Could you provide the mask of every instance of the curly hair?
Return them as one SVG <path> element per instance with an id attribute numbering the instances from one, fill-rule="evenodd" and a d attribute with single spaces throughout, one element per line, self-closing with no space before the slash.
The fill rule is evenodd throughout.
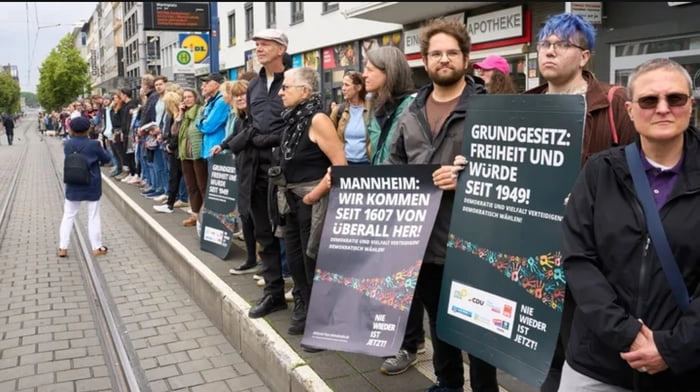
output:
<path id="1" fill-rule="evenodd" d="M 493 69 L 489 85 L 487 88 L 489 94 L 515 94 L 516 90 L 513 82 L 509 75 L 505 75 L 504 73 L 497 69 Z"/>

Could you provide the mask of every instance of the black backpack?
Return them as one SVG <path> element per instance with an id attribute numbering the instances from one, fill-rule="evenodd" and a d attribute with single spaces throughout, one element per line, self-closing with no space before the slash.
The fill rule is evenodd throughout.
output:
<path id="1" fill-rule="evenodd" d="M 83 150 L 74 150 L 64 159 L 64 183 L 72 185 L 88 185 L 90 182 L 90 168 L 87 160 L 80 152 Z"/>

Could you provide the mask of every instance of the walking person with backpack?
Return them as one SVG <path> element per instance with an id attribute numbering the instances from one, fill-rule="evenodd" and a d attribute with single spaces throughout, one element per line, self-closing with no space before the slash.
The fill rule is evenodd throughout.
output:
<path id="1" fill-rule="evenodd" d="M 70 120 L 70 128 L 71 136 L 64 144 L 64 172 L 65 194 L 64 211 L 60 227 L 58 257 L 67 257 L 73 223 L 83 201 L 87 202 L 88 214 L 88 232 L 90 242 L 94 257 L 106 254 L 108 249 L 102 244 L 99 202 L 102 194 L 100 165 L 110 162 L 111 156 L 100 144 L 97 140 L 91 140 L 88 136 L 91 125 L 90 120 L 83 116 L 78 116 Z"/>

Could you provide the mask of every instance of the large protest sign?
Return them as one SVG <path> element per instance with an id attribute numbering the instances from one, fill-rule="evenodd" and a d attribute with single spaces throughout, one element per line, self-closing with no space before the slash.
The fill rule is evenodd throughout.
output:
<path id="1" fill-rule="evenodd" d="M 333 167 L 333 184 L 329 197 L 329 204 L 323 229 L 310 302 L 302 344 L 313 347 L 381 356 L 394 355 L 400 348 L 422 260 L 440 203 L 442 191 L 433 185 L 432 174 L 439 166 L 433 165 L 410 165 L 388 166 L 353 166 Z"/>
<path id="2" fill-rule="evenodd" d="M 214 254 L 224 260 L 230 251 L 232 237 L 236 222 L 236 214 L 238 191 L 238 182 L 234 157 L 229 153 L 222 153 L 213 156 L 210 160 L 209 173 L 206 196 L 200 212 L 202 221 L 201 226 L 200 249 Z"/>
<path id="3" fill-rule="evenodd" d="M 443 278 L 438 319 L 438 336 L 451 343 L 532 385 L 539 387 L 547 374 L 554 350 L 561 319 L 566 284 L 561 263 L 561 225 L 566 199 L 580 169 L 585 109 L 585 101 L 582 95 L 496 95 L 473 97 L 470 101 L 462 151 L 468 162 L 459 179 L 452 215 L 445 270 Z"/>

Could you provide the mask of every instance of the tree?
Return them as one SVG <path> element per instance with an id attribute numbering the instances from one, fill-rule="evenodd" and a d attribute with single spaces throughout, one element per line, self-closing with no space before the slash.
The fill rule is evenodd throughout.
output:
<path id="1" fill-rule="evenodd" d="M 23 97 L 25 101 L 25 105 L 28 107 L 35 107 L 39 106 L 39 105 L 36 94 L 35 94 L 31 92 L 24 92 L 24 91 L 20 93 L 21 97 Z"/>
<path id="2" fill-rule="evenodd" d="M 20 87 L 18 82 L 7 72 L 0 71 L 0 112 L 5 113 L 18 113 L 21 111 L 20 104 Z"/>
<path id="3" fill-rule="evenodd" d="M 81 57 L 79 51 L 73 44 L 73 38 L 70 33 L 62 38 L 57 47 L 51 51 L 42 64 L 39 70 L 40 76 L 37 88 L 38 102 L 47 110 L 57 110 L 66 105 L 79 96 L 90 91 L 89 66 L 86 60 Z"/>

